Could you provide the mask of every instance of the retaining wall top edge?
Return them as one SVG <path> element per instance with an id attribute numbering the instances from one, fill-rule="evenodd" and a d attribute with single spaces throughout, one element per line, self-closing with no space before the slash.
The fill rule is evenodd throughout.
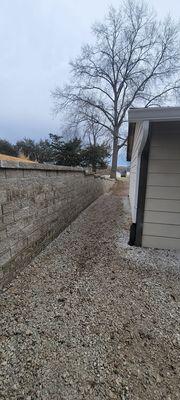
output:
<path id="1" fill-rule="evenodd" d="M 0 160 L 0 168 L 3 169 L 22 169 L 35 170 L 54 171 L 76 172 L 85 172 L 85 169 L 81 167 L 60 166 L 49 164 L 30 163 L 26 162 L 20 162 L 4 160 Z"/>
<path id="2" fill-rule="evenodd" d="M 86 176 L 88 177 L 92 176 L 97 179 L 112 180 L 111 178 L 102 176 L 87 169 L 82 167 L 59 166 L 58 165 L 46 164 L 33 163 L 5 160 L 0 160 L 0 169 L 4 169 L 25 170 L 35 170 L 48 171 L 52 171 L 57 172 L 55 171 L 66 172 L 78 172 L 82 173 Z"/>

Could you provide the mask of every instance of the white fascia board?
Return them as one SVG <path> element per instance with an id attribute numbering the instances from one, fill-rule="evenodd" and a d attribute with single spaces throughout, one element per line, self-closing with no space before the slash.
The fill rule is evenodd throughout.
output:
<path id="1" fill-rule="evenodd" d="M 128 119 L 130 123 L 134 123 L 144 121 L 174 121 L 179 120 L 180 122 L 180 107 L 165 107 L 159 108 L 161 107 L 155 108 L 157 107 L 152 107 L 150 108 L 135 108 L 129 109 L 128 114 Z"/>

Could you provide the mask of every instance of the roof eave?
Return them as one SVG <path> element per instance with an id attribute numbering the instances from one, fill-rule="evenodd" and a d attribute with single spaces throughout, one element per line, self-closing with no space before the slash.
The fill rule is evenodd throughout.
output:
<path id="1" fill-rule="evenodd" d="M 180 107 L 157 107 L 159 108 L 153 107 L 149 107 L 151 108 L 135 108 L 129 109 L 128 114 L 128 119 L 130 123 L 140 122 L 145 121 L 168 121 L 180 121 Z"/>

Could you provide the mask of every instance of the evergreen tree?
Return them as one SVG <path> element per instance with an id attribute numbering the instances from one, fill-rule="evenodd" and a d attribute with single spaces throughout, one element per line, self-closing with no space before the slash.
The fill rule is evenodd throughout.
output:
<path id="1" fill-rule="evenodd" d="M 0 139 L 0 153 L 3 154 L 11 156 L 15 156 L 15 158 L 18 154 L 18 151 L 16 147 L 16 146 L 13 145 L 6 140 L 2 139 Z"/>
<path id="2" fill-rule="evenodd" d="M 97 169 L 103 169 L 107 167 L 107 163 L 108 159 L 110 156 L 110 150 L 108 146 L 104 144 L 100 144 L 102 145 L 95 145 L 97 146 L 90 145 L 85 148 L 82 152 L 82 160 L 81 165 L 83 166 L 92 167 L 93 172 L 96 172 Z"/>
<path id="3" fill-rule="evenodd" d="M 36 161 L 37 156 L 36 151 L 37 151 L 35 141 L 29 138 L 24 138 L 23 140 L 19 141 L 17 141 L 16 146 L 19 152 L 19 153 L 23 153 L 25 157 L 29 158 L 32 161 Z"/>
<path id="4" fill-rule="evenodd" d="M 75 138 L 67 142 L 63 142 L 60 149 L 59 153 L 56 156 L 56 164 L 58 165 L 73 166 L 77 166 L 81 164 L 82 154 L 82 150 L 81 145 L 82 147 L 82 143 L 81 139 Z"/>

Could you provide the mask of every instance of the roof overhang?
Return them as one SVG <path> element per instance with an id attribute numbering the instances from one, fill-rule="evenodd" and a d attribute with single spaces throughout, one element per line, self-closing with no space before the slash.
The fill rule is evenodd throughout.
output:
<path id="1" fill-rule="evenodd" d="M 134 135 L 136 123 L 140 123 L 146 121 L 152 122 L 161 121 L 180 121 L 180 107 L 153 107 L 149 108 L 133 108 L 129 109 L 128 114 L 128 119 L 129 123 L 128 130 L 127 151 L 127 161 L 131 161 L 132 148 L 133 148 Z"/>
<path id="2" fill-rule="evenodd" d="M 146 120 L 151 121 L 167 121 L 179 120 L 180 122 L 180 107 L 152 107 L 148 108 L 133 108 L 129 109 L 128 114 L 128 120 L 130 123 L 134 123 L 144 121 Z"/>

